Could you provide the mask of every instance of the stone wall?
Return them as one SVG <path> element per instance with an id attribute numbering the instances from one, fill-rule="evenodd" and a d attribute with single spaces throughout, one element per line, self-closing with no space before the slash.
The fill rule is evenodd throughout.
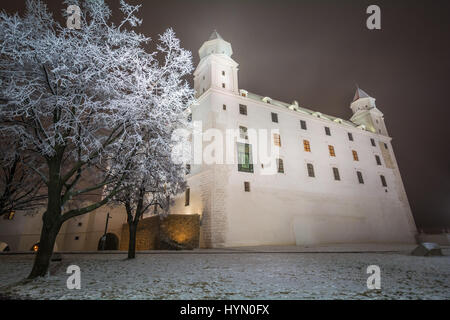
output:
<path id="1" fill-rule="evenodd" d="M 199 248 L 199 236 L 200 220 L 198 214 L 188 215 L 183 215 L 171 214 L 161 220 L 159 216 L 154 216 L 143 219 L 139 222 L 136 239 L 136 251 L 160 249 L 160 240 L 162 237 L 167 238 L 183 246 L 190 248 Z M 120 245 L 120 250 L 127 251 L 129 243 L 129 233 L 128 224 L 123 224 L 122 229 Z"/>

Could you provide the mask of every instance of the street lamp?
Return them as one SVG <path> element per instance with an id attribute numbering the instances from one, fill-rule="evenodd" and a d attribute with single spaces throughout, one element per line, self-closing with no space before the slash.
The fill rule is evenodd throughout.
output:
<path id="1" fill-rule="evenodd" d="M 106 239 L 108 224 L 109 219 L 112 218 L 109 213 L 108 211 L 106 219 L 105 228 L 104 234 L 102 238 L 102 251 L 106 250 L 105 249 Z"/>

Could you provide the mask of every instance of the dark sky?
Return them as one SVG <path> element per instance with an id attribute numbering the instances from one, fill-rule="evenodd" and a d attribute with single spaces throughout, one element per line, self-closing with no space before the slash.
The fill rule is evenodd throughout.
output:
<path id="1" fill-rule="evenodd" d="M 415 219 L 418 227 L 450 227 L 450 105 L 448 95 L 450 88 L 450 1 L 372 1 L 327 1 L 201 0 L 165 0 L 147 1 L 129 0 L 131 4 L 143 3 L 139 16 L 144 20 L 139 31 L 154 39 L 168 27 L 174 28 L 184 47 L 193 52 L 195 65 L 198 63 L 198 49 L 215 28 L 233 47 L 233 59 L 240 64 L 239 86 L 253 92 L 288 102 L 298 100 L 301 105 L 324 113 L 348 119 L 352 115 L 349 105 L 353 97 L 356 83 L 377 100 L 377 106 L 384 114 L 387 127 L 390 134 Z M 366 25 L 366 7 L 376 3 L 381 9 L 381 30 L 367 30 Z M 9 12 L 20 10 L 25 6 L 19 1 L 2 2 L 1 6 Z M 60 20 L 61 1 L 46 1 Z M 117 1 L 107 1 L 118 15 Z"/>

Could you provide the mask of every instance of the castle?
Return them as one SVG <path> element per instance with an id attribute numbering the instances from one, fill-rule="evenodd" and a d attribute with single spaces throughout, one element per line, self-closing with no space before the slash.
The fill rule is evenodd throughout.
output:
<path id="1" fill-rule="evenodd" d="M 221 247 L 255 245 L 309 245 L 329 243 L 397 242 L 414 243 L 416 228 L 382 113 L 376 106 L 375 99 L 358 87 L 350 106 L 354 114 L 349 121 L 330 116 L 301 107 L 297 102 L 287 103 L 248 92 L 238 86 L 238 63 L 232 59 L 232 46 L 215 31 L 199 50 L 200 60 L 194 74 L 194 86 L 197 93 L 198 104 L 192 107 L 192 121 L 201 121 L 203 133 L 213 128 L 224 133 L 232 127 L 240 132 L 235 142 L 234 164 L 191 164 L 187 179 L 189 187 L 185 195 L 179 197 L 172 211 L 179 213 L 201 213 L 201 247 Z M 248 133 L 250 129 L 259 130 L 264 129 L 278 132 L 267 137 L 267 142 L 277 149 L 276 174 L 265 174 L 264 163 L 256 161 L 257 155 Z"/>
<path id="2" fill-rule="evenodd" d="M 311 245 L 331 243 L 414 243 L 417 232 L 394 153 L 381 110 L 376 107 L 375 99 L 358 87 L 350 105 L 353 115 L 348 121 L 302 107 L 297 102 L 287 103 L 248 92 L 238 86 L 238 63 L 233 60 L 231 45 L 215 31 L 199 50 L 200 60 L 194 74 L 194 85 L 197 96 L 197 104 L 191 107 L 192 122 L 201 124 L 201 134 L 213 129 L 226 135 L 227 129 L 239 132 L 233 143 L 232 161 L 224 163 L 190 163 L 187 175 L 188 189 L 176 198 L 170 213 L 200 215 L 200 247 L 221 247 L 267 245 Z M 58 236 L 55 249 L 63 251 L 97 250 L 100 239 L 106 230 L 118 243 L 127 217 L 123 209 L 104 206 L 89 214 L 65 222 Z M 0 241 L 14 251 L 28 251 L 38 242 L 42 222 L 40 215 L 29 217 L 17 214 L 14 220 L 0 220 Z M 270 172 L 267 163 L 260 161 L 251 133 L 266 130 L 269 134 L 263 139 L 275 152 L 275 170 Z"/>

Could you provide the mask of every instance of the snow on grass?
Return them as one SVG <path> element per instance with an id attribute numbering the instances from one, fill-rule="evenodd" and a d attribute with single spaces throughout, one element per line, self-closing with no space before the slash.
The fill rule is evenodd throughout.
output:
<path id="1" fill-rule="evenodd" d="M 64 254 L 62 262 L 54 262 L 51 267 L 50 276 L 24 283 L 16 283 L 26 277 L 31 268 L 33 255 L 8 255 L 0 256 L 0 295 L 38 299 L 420 299 L 450 299 L 450 257 L 416 257 L 403 253 L 286 253 L 166 254 L 160 254 L 139 254 L 135 260 L 126 260 L 126 254 Z M 77 264 L 81 269 L 81 290 L 69 290 L 66 286 L 67 275 L 66 270 L 70 264 Z M 365 268 L 374 264 L 381 267 L 381 290 L 374 291 L 367 289 L 366 282 L 368 275 Z"/>

